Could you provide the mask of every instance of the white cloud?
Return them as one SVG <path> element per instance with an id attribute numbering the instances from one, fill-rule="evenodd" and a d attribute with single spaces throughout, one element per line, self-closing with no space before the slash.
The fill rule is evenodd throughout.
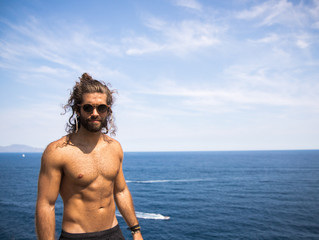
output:
<path id="1" fill-rule="evenodd" d="M 195 0 L 174 0 L 174 3 L 178 6 L 180 6 L 193 9 L 197 10 L 201 10 L 202 8 L 201 4 Z"/>
<path id="2" fill-rule="evenodd" d="M 311 46 L 312 42 L 312 41 L 316 41 L 312 39 L 316 37 L 309 34 L 303 33 L 305 34 L 302 34 L 296 35 L 296 44 L 299 48 L 304 49 L 305 49 Z"/>
<path id="3" fill-rule="evenodd" d="M 319 90 L 319 83 L 315 82 L 310 79 L 299 79 L 297 73 L 291 68 L 281 72 L 274 69 L 271 66 L 265 67 L 261 61 L 260 64 L 250 65 L 236 65 L 230 66 L 220 75 L 220 79 L 212 81 L 212 84 L 206 83 L 203 86 L 199 85 L 190 85 L 177 80 L 162 80 L 152 84 L 152 87 L 145 87 L 137 92 L 139 94 L 145 94 L 154 97 L 168 97 L 174 99 L 175 104 L 186 111 L 192 110 L 192 114 L 195 112 L 205 114 L 208 112 L 236 112 L 247 108 L 256 109 L 261 106 L 273 107 L 296 108 L 302 107 L 312 109 L 318 109 L 319 97 L 316 95 Z M 219 84 L 213 84 L 214 82 Z"/>
<path id="4" fill-rule="evenodd" d="M 176 97 L 181 97 L 181 102 L 193 108 L 192 109 L 206 112 L 208 107 L 216 107 L 213 111 L 237 111 L 243 107 L 252 107 L 254 108 L 259 105 L 295 107 L 298 106 L 306 106 L 310 107 L 314 105 L 313 100 L 306 97 L 298 98 L 294 97 L 293 95 L 285 94 L 286 88 L 283 92 L 276 90 L 273 92 L 265 92 L 262 88 L 254 90 L 246 88 L 237 88 L 231 87 L 227 88 L 199 89 L 195 89 L 184 87 L 178 87 L 173 89 L 153 90 L 149 90 L 146 94 Z"/>
<path id="5" fill-rule="evenodd" d="M 296 45 L 301 48 L 304 49 L 308 47 L 309 45 L 309 43 L 304 40 L 300 39 L 298 41 L 297 39 Z"/>
<path id="6" fill-rule="evenodd" d="M 104 62 L 108 60 L 108 56 L 117 56 L 121 55 L 120 46 L 113 44 L 107 43 L 107 39 L 102 36 L 95 36 L 83 23 L 80 28 L 78 25 L 69 25 L 65 26 L 59 23 L 50 28 L 46 28 L 36 17 L 29 17 L 25 23 L 21 24 L 14 24 L 8 21 L 2 21 L 9 29 L 3 33 L 0 43 L 1 68 L 15 71 L 17 73 L 29 74 L 26 78 L 32 81 L 41 78 L 45 78 L 61 76 L 69 76 L 75 73 L 79 74 L 85 71 L 92 71 L 98 76 L 102 75 L 104 78 L 109 76 L 121 78 L 125 77 L 122 73 L 114 69 L 109 68 Z M 60 77 L 61 82 L 65 82 L 63 77 Z M 34 78 L 37 73 L 39 77 Z M 33 79 L 29 76 L 33 75 Z"/>
<path id="7" fill-rule="evenodd" d="M 240 19 L 251 20 L 257 20 L 259 26 L 270 26 L 276 24 L 280 24 L 293 27 L 298 26 L 302 26 L 306 25 L 309 21 L 309 15 L 311 10 L 306 7 L 302 5 L 294 5 L 290 2 L 286 0 L 279 0 L 281 1 L 273 0 L 269 0 L 271 1 L 266 1 L 260 4 L 255 6 L 248 10 L 244 10 L 238 13 L 236 17 Z"/>
<path id="8" fill-rule="evenodd" d="M 130 36 L 124 36 L 120 43 L 113 43 L 102 36 L 96 36 L 92 34 L 88 27 L 82 25 L 81 29 L 77 26 L 73 27 L 71 26 L 65 27 L 60 24 L 58 24 L 52 28 L 46 28 L 34 17 L 30 17 L 25 23 L 19 25 L 8 22 L 3 23 L 12 29 L 6 32 L 0 43 L 0 52 L 2 60 L 1 67 L 10 69 L 14 68 L 19 71 L 16 66 L 22 67 L 25 70 L 29 68 L 32 61 L 28 61 L 28 59 L 38 59 L 42 61 L 46 61 L 55 66 L 42 66 L 51 72 L 62 67 L 71 71 L 82 72 L 83 70 L 92 68 L 96 69 L 101 68 L 108 69 L 107 72 L 114 74 L 114 70 L 106 68 L 100 62 L 107 60 L 107 56 L 121 56 L 122 54 L 133 55 L 141 55 L 149 53 L 166 52 L 170 52 L 179 55 L 184 55 L 202 48 L 214 46 L 220 42 L 220 34 L 225 30 L 210 23 L 194 20 L 185 20 L 178 22 L 167 22 L 157 18 L 151 17 L 146 20 L 146 26 L 154 31 L 154 34 L 148 35 L 141 35 L 137 33 Z"/>
<path id="9" fill-rule="evenodd" d="M 149 39 L 145 37 L 134 37 L 130 38 L 125 38 L 121 41 L 125 44 L 130 45 L 132 46 L 130 48 L 126 50 L 126 54 L 129 55 L 142 55 L 147 53 L 151 53 L 158 52 L 164 49 L 165 49 L 165 45 L 161 45 L 157 43 L 152 41 Z"/>
<path id="10" fill-rule="evenodd" d="M 309 8 L 309 11 L 311 15 L 313 18 L 318 20 L 319 16 L 319 1 L 317 0 L 313 0 L 311 5 L 307 8 Z"/>
<path id="11" fill-rule="evenodd" d="M 220 43 L 220 34 L 225 30 L 220 27 L 218 27 L 210 23 L 191 20 L 186 20 L 179 22 L 165 22 L 165 21 L 153 18 L 148 18 L 146 26 L 156 31 L 153 37 L 132 37 L 123 39 L 123 42 L 131 46 L 125 52 L 130 55 L 142 55 L 142 54 L 158 52 L 162 51 L 171 52 L 175 54 L 182 55 L 187 54 L 196 50 L 207 47 L 214 46 Z"/>
<path id="12" fill-rule="evenodd" d="M 250 42 L 255 43 L 263 43 L 265 44 L 277 42 L 280 38 L 276 33 L 270 33 L 272 34 L 268 34 L 266 37 L 258 39 L 253 39 L 249 40 Z"/>
<path id="13" fill-rule="evenodd" d="M 268 9 L 269 8 L 267 3 L 263 3 L 265 4 L 255 6 L 249 10 L 244 10 L 240 12 L 237 14 L 237 18 L 242 19 L 253 19 L 262 16 Z"/>

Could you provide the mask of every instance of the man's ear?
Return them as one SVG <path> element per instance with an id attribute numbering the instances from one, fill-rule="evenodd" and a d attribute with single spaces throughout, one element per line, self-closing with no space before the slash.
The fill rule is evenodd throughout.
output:
<path id="1" fill-rule="evenodd" d="M 77 107 L 76 111 L 75 112 L 77 117 L 79 117 L 81 115 L 80 112 L 81 111 L 80 107 Z"/>

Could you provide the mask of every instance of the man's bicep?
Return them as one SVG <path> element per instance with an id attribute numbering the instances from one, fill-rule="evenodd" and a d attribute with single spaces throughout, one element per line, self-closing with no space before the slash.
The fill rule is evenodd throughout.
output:
<path id="1" fill-rule="evenodd" d="M 115 194 L 121 192 L 126 188 L 126 184 L 124 175 L 122 167 L 122 162 L 118 173 L 116 177 L 115 182 L 114 188 Z"/>
<path id="2" fill-rule="evenodd" d="M 124 191 L 126 187 L 125 176 L 124 178 L 123 168 L 123 164 L 124 156 L 122 148 L 119 142 L 116 141 L 116 150 L 118 155 L 119 163 L 119 170 L 117 175 L 115 179 L 114 188 L 114 192 L 115 194 Z"/>
<path id="3" fill-rule="evenodd" d="M 62 169 L 59 165 L 55 160 L 54 158 L 50 158 L 50 154 L 48 157 L 47 155 L 42 157 L 41 167 L 39 175 L 38 186 L 38 201 L 43 201 L 50 204 L 54 204 L 58 196 L 62 175 Z"/>

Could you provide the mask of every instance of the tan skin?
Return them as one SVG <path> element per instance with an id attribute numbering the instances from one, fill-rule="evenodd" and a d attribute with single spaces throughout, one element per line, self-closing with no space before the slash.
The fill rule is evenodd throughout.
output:
<path id="1" fill-rule="evenodd" d="M 66 136 L 50 144 L 44 152 L 42 157 L 38 185 L 38 195 L 36 209 L 36 224 L 38 239 L 43 240 L 53 240 L 55 237 L 55 203 L 59 193 L 63 199 L 64 207 L 62 227 L 63 230 L 70 233 L 81 233 L 102 231 L 116 226 L 118 223 L 115 213 L 115 203 L 129 227 L 138 224 L 130 192 L 126 184 L 122 168 L 123 156 L 123 152 L 119 143 L 115 140 L 99 132 L 94 133 L 87 130 L 82 126 L 78 132 L 70 136 L 70 144 L 64 144 L 68 141 Z M 82 104 L 106 104 L 106 94 L 98 93 L 87 93 L 83 95 Z M 105 118 L 107 113 L 99 114 L 96 109 L 91 113 L 85 113 L 81 107 L 80 115 L 86 119 L 92 116 L 96 117 L 98 121 L 90 121 L 89 124 L 98 125 L 102 123 L 98 120 Z M 142 240 L 142 234 L 138 232 L 132 236 L 134 240 Z"/>

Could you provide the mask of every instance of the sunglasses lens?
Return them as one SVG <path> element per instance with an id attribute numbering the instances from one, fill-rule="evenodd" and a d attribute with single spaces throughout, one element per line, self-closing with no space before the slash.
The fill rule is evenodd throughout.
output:
<path id="1" fill-rule="evenodd" d="M 83 109 L 84 111 L 89 113 L 93 111 L 93 109 L 94 109 L 92 105 L 88 104 L 84 104 L 86 105 L 83 105 Z"/>
<path id="2" fill-rule="evenodd" d="M 99 105 L 97 108 L 98 112 L 103 113 L 105 113 L 106 112 L 108 108 L 107 105 Z"/>
<path id="3" fill-rule="evenodd" d="M 90 105 L 92 104 L 86 104 L 84 105 L 83 106 L 83 110 L 88 113 L 92 113 L 95 107 L 95 106 Z M 104 113 L 108 110 L 108 106 L 104 104 L 100 104 L 102 105 L 98 105 L 96 108 L 99 113 Z"/>

